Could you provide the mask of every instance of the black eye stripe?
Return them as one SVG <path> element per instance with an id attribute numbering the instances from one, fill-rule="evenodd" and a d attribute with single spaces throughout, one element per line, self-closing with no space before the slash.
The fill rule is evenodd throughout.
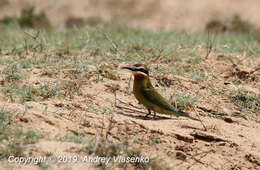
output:
<path id="1" fill-rule="evenodd" d="M 136 71 L 139 71 L 144 73 L 148 75 L 148 71 L 142 68 L 137 68 Z"/>

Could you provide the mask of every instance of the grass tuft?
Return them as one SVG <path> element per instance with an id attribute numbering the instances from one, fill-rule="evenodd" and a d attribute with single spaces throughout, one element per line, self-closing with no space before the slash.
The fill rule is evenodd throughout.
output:
<path id="1" fill-rule="evenodd" d="M 194 107 L 196 102 L 198 101 L 198 96 L 192 97 L 193 96 L 189 96 L 179 92 L 175 92 L 171 98 L 173 98 L 172 103 L 171 101 L 172 105 L 181 110 L 189 109 Z"/>
<path id="2" fill-rule="evenodd" d="M 67 142 L 82 143 L 86 143 L 87 141 L 86 137 L 79 135 L 66 135 L 60 139 L 62 142 Z"/>
<path id="3" fill-rule="evenodd" d="M 238 106 L 241 110 L 242 111 L 246 113 L 247 115 L 251 116 L 255 116 L 259 117 L 260 115 L 260 96 L 256 97 L 253 97 L 248 95 L 243 91 L 239 89 L 239 90 L 233 92 L 233 95 L 232 93 L 231 98 L 235 105 Z"/>
<path id="4" fill-rule="evenodd" d="M 35 131 L 30 130 L 28 131 L 24 131 L 20 128 L 13 125 L 11 125 L 10 120 L 11 116 L 11 112 L 8 111 L 4 109 L 1 109 L 0 112 L 0 159 L 4 159 L 11 155 L 19 157 L 20 156 L 26 156 L 25 150 L 25 146 L 28 144 L 32 144 L 38 142 L 38 140 L 42 138 L 44 136 L 40 133 Z"/>

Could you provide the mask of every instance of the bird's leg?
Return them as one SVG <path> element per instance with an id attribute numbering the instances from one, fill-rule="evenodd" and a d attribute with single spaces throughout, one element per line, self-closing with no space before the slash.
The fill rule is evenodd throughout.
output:
<path id="1" fill-rule="evenodd" d="M 153 119 L 157 118 L 156 117 L 156 112 L 154 111 Z"/>
<path id="2" fill-rule="evenodd" d="M 148 108 L 148 113 L 144 116 L 147 117 L 151 114 L 151 110 L 149 109 Z"/>

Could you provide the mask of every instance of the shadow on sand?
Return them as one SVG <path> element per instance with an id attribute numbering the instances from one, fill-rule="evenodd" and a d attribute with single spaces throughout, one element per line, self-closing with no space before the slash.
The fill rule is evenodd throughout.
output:
<path id="1" fill-rule="evenodd" d="M 167 120 L 172 118 L 161 116 L 156 115 L 155 119 L 154 117 L 153 119 L 153 115 L 149 115 L 151 116 L 149 117 L 138 115 L 129 114 L 122 112 L 118 112 L 116 113 L 124 116 L 133 118 L 137 119 L 146 120 Z"/>

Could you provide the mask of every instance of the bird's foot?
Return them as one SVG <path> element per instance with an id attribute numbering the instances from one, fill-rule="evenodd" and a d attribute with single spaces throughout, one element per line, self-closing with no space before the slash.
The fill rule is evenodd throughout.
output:
<path id="1" fill-rule="evenodd" d="M 144 117 L 145 121 L 146 120 L 150 119 L 149 116 L 151 114 L 146 114 Z"/>
<path id="2" fill-rule="evenodd" d="M 149 117 L 150 113 L 148 113 L 144 116 L 147 118 Z"/>
<path id="3" fill-rule="evenodd" d="M 151 113 L 151 111 L 152 110 L 148 109 L 148 112 L 145 116 L 145 118 L 149 118 L 148 117 Z"/>
<path id="4" fill-rule="evenodd" d="M 153 120 L 157 119 L 156 118 L 156 112 L 154 110 Z"/>

